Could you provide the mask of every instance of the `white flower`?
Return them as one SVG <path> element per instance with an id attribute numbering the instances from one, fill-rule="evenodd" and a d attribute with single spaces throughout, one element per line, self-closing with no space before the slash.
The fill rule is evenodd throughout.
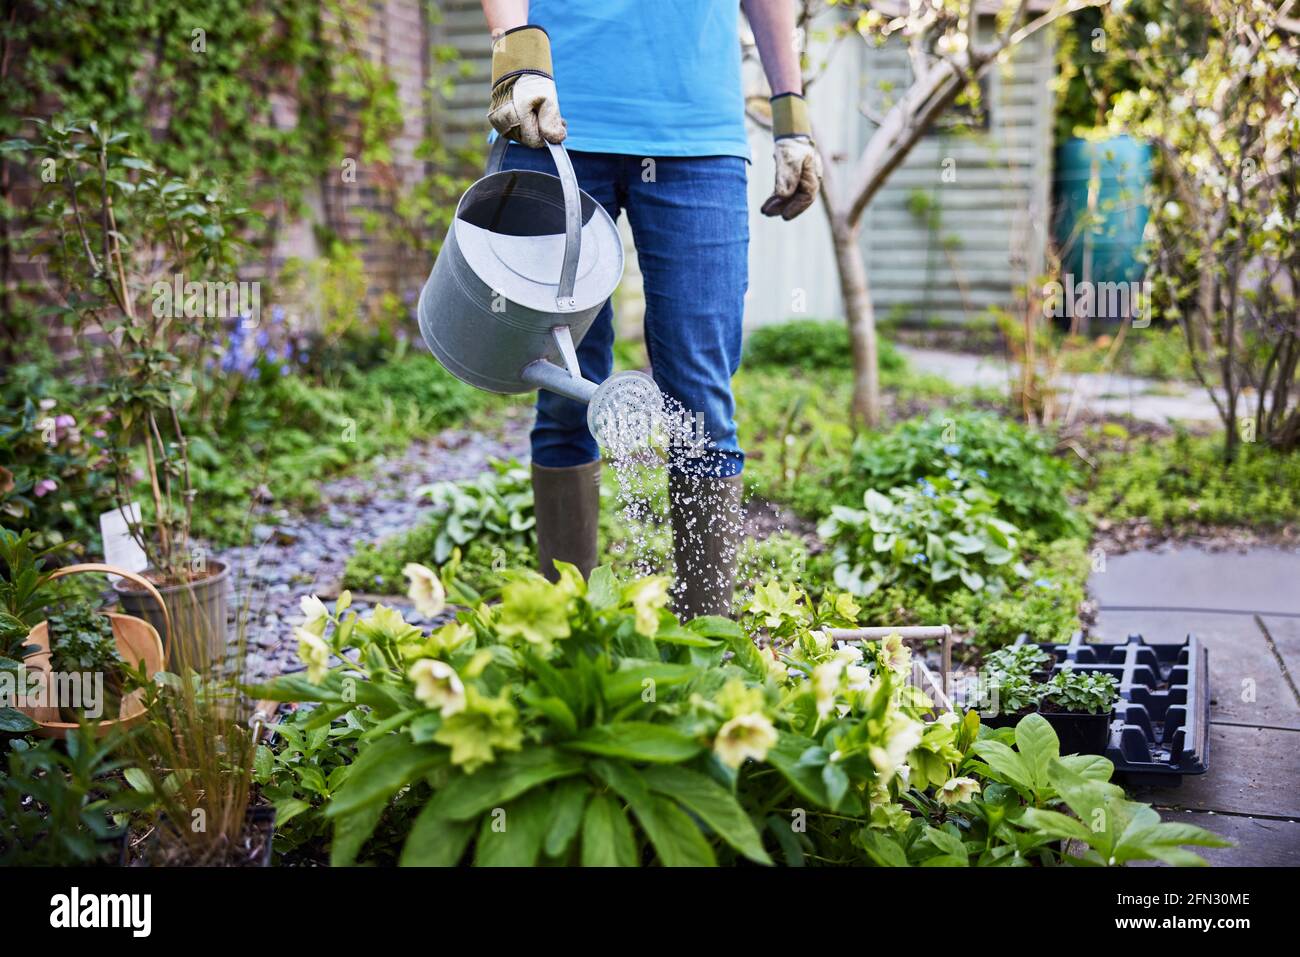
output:
<path id="1" fill-rule="evenodd" d="M 314 684 L 318 684 L 328 670 L 329 662 L 332 652 L 330 646 L 318 635 L 304 626 L 295 627 L 294 633 L 298 641 L 298 657 L 307 667 L 308 680 Z"/>
<path id="2" fill-rule="evenodd" d="M 325 605 L 315 594 L 309 596 L 305 596 L 300 599 L 300 608 L 304 617 L 304 621 L 302 627 L 319 637 L 323 635 L 329 618 L 329 613 Z"/>
<path id="3" fill-rule="evenodd" d="M 1172 221 L 1177 221 L 1181 216 L 1181 208 L 1177 202 L 1169 201 L 1164 204 L 1163 211 L 1165 216 Z"/>
<path id="4" fill-rule="evenodd" d="M 869 749 L 869 756 L 879 775 L 887 782 L 906 760 L 910 752 L 921 740 L 924 730 L 923 723 L 898 714 L 888 729 L 885 746 L 874 746 Z"/>
<path id="5" fill-rule="evenodd" d="M 969 800 L 975 795 L 981 793 L 980 784 L 974 779 L 967 777 L 955 777 L 947 781 L 936 792 L 935 796 L 939 803 L 947 805 L 955 805 Z"/>
<path id="6" fill-rule="evenodd" d="M 777 742 L 777 732 L 769 719 L 763 714 L 751 713 L 737 716 L 723 724 L 715 737 L 714 750 L 721 762 L 731 768 L 737 768 L 748 758 L 760 761 L 766 758 L 768 752 Z"/>
<path id="7" fill-rule="evenodd" d="M 812 681 L 816 702 L 816 707 L 819 717 L 824 718 L 830 715 L 833 710 L 840 677 L 844 667 L 844 662 L 834 659 L 813 668 Z"/>
<path id="8" fill-rule="evenodd" d="M 847 686 L 850 691 L 858 692 L 865 691 L 870 687 L 872 680 L 872 674 L 869 668 L 856 665 L 849 665 L 846 670 L 846 674 L 848 681 Z"/>
<path id="9" fill-rule="evenodd" d="M 416 661 L 407 674 L 415 685 L 415 697 L 429 708 L 439 710 L 445 719 L 463 710 L 465 705 L 465 690 L 460 678 L 451 666 L 439 660 L 426 658 Z"/>
<path id="10" fill-rule="evenodd" d="M 1153 43 L 1159 39 L 1162 33 L 1162 29 L 1158 23 L 1153 21 L 1145 24 L 1144 33 L 1148 42 Z"/>
<path id="11" fill-rule="evenodd" d="M 441 613 L 447 604 L 445 590 L 437 574 L 422 564 L 414 563 L 407 563 L 402 570 L 410 583 L 407 595 L 412 601 L 420 614 L 427 618 L 431 618 Z"/>

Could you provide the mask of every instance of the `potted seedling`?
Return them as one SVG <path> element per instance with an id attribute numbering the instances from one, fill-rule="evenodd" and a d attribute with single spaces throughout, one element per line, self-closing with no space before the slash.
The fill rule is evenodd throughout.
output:
<path id="1" fill-rule="evenodd" d="M 182 416 L 195 397 L 193 370 L 201 353 L 195 344 L 214 341 L 222 324 L 242 311 L 244 294 L 231 306 L 244 211 L 224 202 L 221 190 L 172 178 L 129 150 L 125 134 L 113 134 L 95 124 L 37 121 L 33 138 L 5 140 L 0 151 L 29 153 L 33 164 L 48 163 L 61 174 L 43 185 L 32 212 L 37 234 L 48 238 L 38 248 L 65 286 L 65 320 L 80 339 L 97 342 L 105 373 L 102 399 L 115 413 L 106 426 L 116 501 L 124 516 L 135 516 L 134 503 L 144 498 L 139 520 L 128 524 L 148 563 L 143 575 L 160 592 L 184 642 L 178 649 L 183 660 L 198 663 L 221 662 L 227 647 L 227 568 L 192 544 L 190 532 L 196 496 Z M 163 619 L 148 592 L 129 578 L 114 585 L 124 610 L 162 629 Z M 238 321 L 257 323 L 256 305 Z"/>
<path id="2" fill-rule="evenodd" d="M 88 720 L 102 736 L 114 728 L 132 726 L 144 716 L 147 706 L 145 685 L 164 668 L 172 627 L 161 596 L 146 579 L 122 569 L 100 564 L 70 565 L 50 573 L 47 582 L 82 572 L 102 572 L 133 580 L 158 604 L 167 646 L 149 622 L 127 615 L 98 612 L 85 603 L 76 604 L 35 625 L 28 634 L 21 666 L 39 683 L 41 700 L 21 709 L 39 725 L 36 729 L 43 736 L 62 738 Z M 67 698 L 73 685 L 80 689 L 79 700 Z M 97 692 L 98 701 L 89 700 L 91 691 Z"/>
<path id="3" fill-rule="evenodd" d="M 77 603 L 46 619 L 51 671 L 57 675 L 85 677 L 76 703 L 67 698 L 53 703 L 64 722 L 76 723 L 83 718 L 93 721 L 116 718 L 120 712 L 127 668 L 117 648 L 111 620 L 86 603 Z M 73 682 L 61 682 L 63 688 L 72 689 Z"/>
<path id="4" fill-rule="evenodd" d="M 1034 644 L 1023 644 L 1000 649 L 985 658 L 985 673 L 992 707 L 995 713 L 982 719 L 989 727 L 1014 727 L 1023 716 L 1038 710 L 1044 687 L 1034 678 L 1046 674 L 1050 667 L 1052 656 Z"/>
<path id="5" fill-rule="evenodd" d="M 1040 712 L 1057 733 L 1063 754 L 1072 753 L 1102 755 L 1106 752 L 1113 709 L 1118 696 L 1116 678 L 1108 673 L 1091 672 L 1067 666 L 1054 674 L 1042 687 L 1043 695 L 1039 708 Z"/>

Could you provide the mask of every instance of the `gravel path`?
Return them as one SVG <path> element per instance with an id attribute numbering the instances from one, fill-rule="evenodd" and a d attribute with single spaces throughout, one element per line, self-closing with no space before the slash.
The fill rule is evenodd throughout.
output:
<path id="1" fill-rule="evenodd" d="M 359 541 L 377 541 L 412 527 L 429 506 L 414 499 L 413 492 L 426 483 L 472 477 L 485 469 L 491 458 L 527 457 L 531 409 L 510 410 L 495 425 L 485 429 L 452 428 L 413 445 L 399 456 L 374 460 L 367 468 L 324 484 L 320 509 L 309 515 L 297 515 L 254 526 L 254 545 L 230 549 L 221 556 L 236 570 L 232 610 L 246 619 L 247 679 L 260 680 L 297 668 L 296 645 L 291 628 L 300 620 L 299 599 L 307 594 L 335 595 L 346 561 Z M 423 621 L 411 606 L 399 606 L 413 624 Z M 353 607 L 364 611 L 366 603 L 358 600 Z"/>

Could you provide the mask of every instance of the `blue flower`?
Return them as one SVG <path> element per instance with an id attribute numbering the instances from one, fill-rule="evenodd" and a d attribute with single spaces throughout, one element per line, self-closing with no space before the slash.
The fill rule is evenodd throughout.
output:
<path id="1" fill-rule="evenodd" d="M 917 565 L 926 563 L 928 559 L 924 553 L 917 553 L 912 558 L 912 563 Z"/>
<path id="2" fill-rule="evenodd" d="M 285 316 L 285 311 L 283 307 L 279 305 L 275 305 L 272 310 L 272 319 L 273 323 L 278 324 L 282 322 Z"/>
<path id="3" fill-rule="evenodd" d="M 955 481 L 959 478 L 959 471 L 955 468 L 949 468 L 945 473 L 948 479 Z"/>
<path id="4" fill-rule="evenodd" d="M 280 368 L 280 375 L 283 377 L 289 375 L 291 371 L 290 365 L 281 365 Z"/>
<path id="5" fill-rule="evenodd" d="M 924 497 L 932 499 L 938 497 L 934 486 L 928 485 L 923 489 L 922 493 Z"/>
<path id="6" fill-rule="evenodd" d="M 961 449 L 960 445 L 953 443 L 949 443 L 943 447 L 943 451 L 950 456 L 956 456 L 960 453 Z"/>
<path id="7" fill-rule="evenodd" d="M 976 469 L 976 474 L 983 479 L 988 479 L 988 472 L 984 469 Z"/>

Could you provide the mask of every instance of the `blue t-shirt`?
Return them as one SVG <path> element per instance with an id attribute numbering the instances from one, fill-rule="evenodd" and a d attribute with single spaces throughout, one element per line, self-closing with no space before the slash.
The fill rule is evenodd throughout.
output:
<path id="1" fill-rule="evenodd" d="M 750 158 L 744 118 L 737 0 L 531 0 L 529 22 L 542 26 L 549 34 L 560 109 L 567 123 L 566 146 L 575 150 L 643 156 L 690 156 L 729 155 Z"/>

